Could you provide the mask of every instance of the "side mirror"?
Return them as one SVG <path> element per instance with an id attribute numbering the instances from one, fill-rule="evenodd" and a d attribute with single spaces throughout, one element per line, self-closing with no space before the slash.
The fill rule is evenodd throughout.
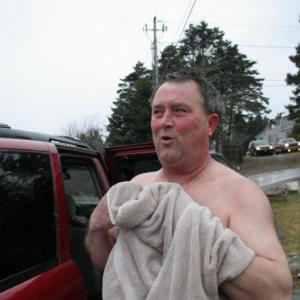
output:
<path id="1" fill-rule="evenodd" d="M 64 171 L 63 172 L 63 179 L 65 180 L 69 180 L 71 177 L 72 176 L 68 173 L 70 172 Z"/>

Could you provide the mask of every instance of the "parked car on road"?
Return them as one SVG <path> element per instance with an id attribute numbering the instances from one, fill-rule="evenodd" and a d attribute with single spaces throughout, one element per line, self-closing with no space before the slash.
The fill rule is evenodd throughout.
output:
<path id="1" fill-rule="evenodd" d="M 296 151 L 300 151 L 300 142 L 297 141 L 293 138 L 282 138 L 284 139 L 280 139 L 274 146 L 274 151 L 276 154 L 283 153 L 291 152 Z"/>
<path id="2" fill-rule="evenodd" d="M 248 147 L 248 151 L 251 157 L 252 156 L 267 155 L 271 155 L 274 153 L 273 146 L 262 140 L 254 140 L 250 142 Z"/>

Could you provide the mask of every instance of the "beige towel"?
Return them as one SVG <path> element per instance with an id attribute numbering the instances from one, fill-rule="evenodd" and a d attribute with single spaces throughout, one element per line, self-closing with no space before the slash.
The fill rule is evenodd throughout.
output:
<path id="1" fill-rule="evenodd" d="M 103 285 L 103 300 L 140 300 L 145 299 L 150 300 L 167 299 L 171 300 L 208 299 L 219 299 L 218 287 L 222 282 L 235 278 L 247 267 L 254 257 L 254 252 L 245 246 L 239 238 L 233 231 L 224 228 L 220 220 L 211 216 L 210 210 L 195 203 L 178 184 L 170 183 L 153 183 L 143 188 L 138 184 L 131 182 L 122 182 L 112 187 L 108 193 L 108 203 L 110 218 L 120 229 L 118 234 L 117 241 L 111 252 L 104 272 Z"/>

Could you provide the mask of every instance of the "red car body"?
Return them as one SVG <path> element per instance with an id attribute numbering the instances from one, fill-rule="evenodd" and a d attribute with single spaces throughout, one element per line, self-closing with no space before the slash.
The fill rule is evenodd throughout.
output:
<path id="1" fill-rule="evenodd" d="M 17 274 L 14 280 L 21 283 L 12 286 L 0 293 L 0 300 L 14 300 L 50 299 L 86 299 L 87 295 L 82 278 L 75 263 L 71 258 L 70 252 L 69 231 L 67 217 L 67 209 L 64 200 L 64 190 L 62 176 L 61 176 L 59 159 L 57 150 L 53 144 L 49 143 L 14 139 L 0 139 L 0 147 L 1 151 L 9 150 L 10 151 L 31 151 L 45 153 L 49 153 L 51 159 L 53 174 L 53 180 L 55 187 L 55 194 L 57 215 L 58 239 L 57 247 L 58 261 L 56 266 L 51 267 L 46 271 L 24 280 L 16 278 L 22 274 Z"/>
<path id="2" fill-rule="evenodd" d="M 10 270 L 10 263 L 15 264 L 14 260 L 21 263 L 31 260 L 29 251 L 26 255 L 20 254 L 20 258 L 9 257 L 12 250 L 19 254 L 19 249 L 7 249 L 5 240 L 13 239 L 11 247 L 23 236 L 15 237 L 15 233 L 20 230 L 14 227 L 14 223 L 8 223 L 11 218 L 0 218 L 0 300 L 43 300 L 52 299 L 68 300 L 101 299 L 102 287 L 102 271 L 93 266 L 84 246 L 84 237 L 89 215 L 97 203 L 89 200 L 85 202 L 80 198 L 89 183 L 83 182 L 81 191 L 78 186 L 82 183 L 74 181 L 74 186 L 70 188 L 69 177 L 74 177 L 86 166 L 82 175 L 86 176 L 91 173 L 91 183 L 93 180 L 98 193 L 93 197 L 99 200 L 112 184 L 122 180 L 129 180 L 140 171 L 147 171 L 136 167 L 141 161 L 138 157 L 145 157 L 152 160 L 157 161 L 153 144 L 138 146 L 123 147 L 97 152 L 77 141 L 9 129 L 0 128 L 0 210 L 5 216 L 7 208 L 15 210 L 16 205 L 5 206 L 5 201 L 16 201 L 17 205 L 24 205 L 24 214 L 28 213 L 24 204 L 28 200 L 17 200 L 23 195 L 18 194 L 18 189 L 22 188 L 25 182 L 13 183 L 12 189 L 15 196 L 10 197 L 5 194 L 5 190 L 13 173 L 23 164 L 25 169 L 22 174 L 26 173 L 28 168 L 35 170 L 32 160 L 26 165 L 24 160 L 13 161 L 14 157 L 25 155 L 46 157 L 49 161 L 53 194 L 55 222 L 55 248 L 53 258 L 44 263 L 23 267 L 14 272 Z M 22 221 L 16 218 L 16 225 L 28 234 L 31 224 L 30 217 Z M 68 188 L 73 194 L 73 199 L 77 197 L 76 204 L 71 211 L 76 213 L 70 221 L 70 209 L 67 197 Z M 37 255 L 45 250 L 44 249 L 35 249 Z M 80 193 L 75 192 L 74 188 L 78 188 Z M 34 223 L 35 229 L 40 223 Z M 10 234 L 10 227 L 15 231 Z M 44 201 L 43 198 L 34 201 Z M 129 174 L 127 168 L 132 169 Z M 23 216 L 23 209 L 19 212 Z M 160 166 L 156 163 L 155 168 Z M 4 161 L 11 159 L 8 163 Z M 8 173 L 7 168 L 11 168 Z M 29 229 L 25 231 L 27 225 Z"/>

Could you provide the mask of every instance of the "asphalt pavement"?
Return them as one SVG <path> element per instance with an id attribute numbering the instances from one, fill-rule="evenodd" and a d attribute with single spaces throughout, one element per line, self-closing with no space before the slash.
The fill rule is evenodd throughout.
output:
<path id="1" fill-rule="evenodd" d="M 258 174 L 249 176 L 247 177 L 254 181 L 265 191 L 267 191 L 272 188 L 281 184 L 293 181 L 297 181 L 300 180 L 300 168 L 291 168 L 287 169 L 282 170 L 263 173 Z"/>

